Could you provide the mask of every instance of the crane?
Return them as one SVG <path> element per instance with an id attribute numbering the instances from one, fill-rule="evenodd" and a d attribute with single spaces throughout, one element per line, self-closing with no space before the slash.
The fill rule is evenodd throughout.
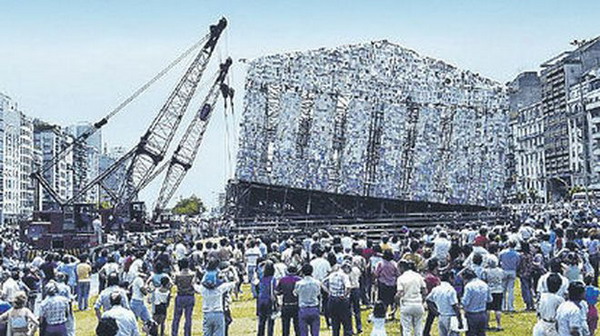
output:
<path id="1" fill-rule="evenodd" d="M 74 226 L 68 226 L 67 222 L 78 226 L 78 221 L 85 224 L 90 222 L 97 210 L 95 204 L 77 203 L 90 191 L 96 187 L 105 191 L 111 198 L 114 203 L 112 214 L 120 214 L 124 207 L 128 205 L 130 218 L 133 203 L 142 202 L 131 202 L 137 195 L 156 175 L 156 168 L 164 158 L 193 97 L 198 89 L 199 83 L 209 63 L 221 35 L 227 25 L 227 19 L 221 18 L 216 25 L 211 25 L 208 34 L 172 62 L 164 69 L 137 90 L 102 119 L 94 124 L 85 132 L 59 151 L 56 155 L 35 172 L 31 176 L 60 207 L 60 211 L 48 210 L 34 211 L 33 220 L 22 222 L 21 228 L 23 237 L 34 237 L 28 241 L 40 248 L 77 248 L 86 246 L 87 233 L 74 230 Z M 189 55 L 199 48 L 200 49 L 146 131 L 137 144 L 92 180 L 79 188 L 78 192 L 64 200 L 44 177 L 44 173 L 52 169 L 72 151 L 77 144 L 84 144 L 89 137 L 107 124 L 109 120 L 122 110 Z M 117 173 L 122 174 L 123 170 L 125 178 L 116 188 L 109 188 L 107 179 Z M 217 78 L 219 85 L 223 84 L 223 80 L 232 61 L 228 60 L 227 65 L 221 67 Z M 207 97 L 204 104 L 214 104 L 215 98 Z M 224 85 L 221 90 L 234 92 Z M 211 91 L 211 97 L 215 94 Z"/>
<path id="2" fill-rule="evenodd" d="M 220 92 L 224 99 L 226 104 L 228 98 L 233 99 L 234 90 L 224 83 L 227 73 L 233 61 L 229 58 L 221 65 L 219 74 L 213 83 L 204 101 L 189 124 L 179 144 L 168 163 L 167 172 L 162 184 L 158 198 L 154 207 L 153 217 L 153 221 L 157 219 L 168 203 L 191 167 L 194 161 L 211 117 L 216 101 Z"/>
<path id="3" fill-rule="evenodd" d="M 208 39 L 160 110 L 155 118 L 136 146 L 130 150 L 89 183 L 81 188 L 79 192 L 64 203 L 71 204 L 94 187 L 99 186 L 103 188 L 115 202 L 114 207 L 116 212 L 133 200 L 142 188 L 149 183 L 155 169 L 163 159 L 196 90 L 203 74 L 209 62 L 220 36 L 227 24 L 226 18 L 222 18 L 217 24 L 211 26 Z M 125 178 L 117 190 L 112 190 L 105 185 L 104 181 L 115 172 L 125 167 Z"/>

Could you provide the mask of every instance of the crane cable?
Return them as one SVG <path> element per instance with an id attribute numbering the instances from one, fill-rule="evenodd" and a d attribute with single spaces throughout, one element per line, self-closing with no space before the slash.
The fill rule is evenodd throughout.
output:
<path id="1" fill-rule="evenodd" d="M 105 117 L 88 128 L 88 130 L 75 139 L 75 140 L 66 146 L 50 161 L 41 168 L 38 172 L 40 175 L 49 170 L 61 160 L 64 159 L 76 144 L 83 142 L 107 124 L 109 120 L 120 112 L 134 100 L 143 93 L 150 87 L 186 58 L 195 50 L 202 46 L 208 39 L 210 35 L 206 35 L 186 50 L 151 79 L 143 85 L 137 89 L 134 93 L 124 100 Z"/>

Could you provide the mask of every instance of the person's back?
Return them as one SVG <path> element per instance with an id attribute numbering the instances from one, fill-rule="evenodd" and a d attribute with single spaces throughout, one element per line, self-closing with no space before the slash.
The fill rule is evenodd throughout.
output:
<path id="1" fill-rule="evenodd" d="M 101 318 L 111 318 L 115 320 L 117 324 L 118 328 L 117 336 L 139 336 L 139 331 L 137 325 L 136 317 L 132 311 L 123 307 L 121 303 L 122 298 L 120 294 L 115 292 L 110 295 L 110 300 L 111 308 L 103 313 Z"/>
<path id="2" fill-rule="evenodd" d="M 0 323 L 6 323 L 10 331 L 11 329 L 11 336 L 29 336 L 34 334 L 39 324 L 38 320 L 31 310 L 24 306 L 27 304 L 27 295 L 21 291 L 15 297 L 14 304 L 15 306 L 0 316 Z"/>
<path id="3" fill-rule="evenodd" d="M 195 274 L 186 270 L 187 271 L 176 273 L 173 281 L 177 288 L 177 295 L 194 295 L 195 291 L 194 290 L 193 285 Z"/>

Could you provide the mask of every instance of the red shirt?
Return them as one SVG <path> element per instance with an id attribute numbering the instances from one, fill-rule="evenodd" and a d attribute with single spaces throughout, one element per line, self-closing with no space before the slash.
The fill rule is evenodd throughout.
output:
<path id="1" fill-rule="evenodd" d="M 427 272 L 424 278 L 424 281 L 426 285 L 427 291 L 427 293 L 430 293 L 433 288 L 439 285 L 440 285 L 441 282 L 438 276 L 434 275 L 433 273 Z"/>

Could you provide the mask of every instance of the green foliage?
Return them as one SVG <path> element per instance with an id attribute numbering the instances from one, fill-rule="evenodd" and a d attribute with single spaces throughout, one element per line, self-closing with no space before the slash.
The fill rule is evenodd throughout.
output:
<path id="1" fill-rule="evenodd" d="M 173 209 L 173 213 L 179 215 L 183 215 L 192 216 L 199 215 L 206 211 L 206 209 L 201 199 L 194 195 L 193 195 L 188 198 L 185 198 L 178 201 L 176 205 Z"/>
<path id="2" fill-rule="evenodd" d="M 101 210 L 102 209 L 112 209 L 113 206 L 111 202 L 107 201 L 102 201 L 99 206 Z"/>
<path id="3" fill-rule="evenodd" d="M 581 192 L 585 192 L 586 190 L 582 186 L 576 185 L 569 189 L 569 193 L 568 195 L 570 199 L 574 194 Z"/>

